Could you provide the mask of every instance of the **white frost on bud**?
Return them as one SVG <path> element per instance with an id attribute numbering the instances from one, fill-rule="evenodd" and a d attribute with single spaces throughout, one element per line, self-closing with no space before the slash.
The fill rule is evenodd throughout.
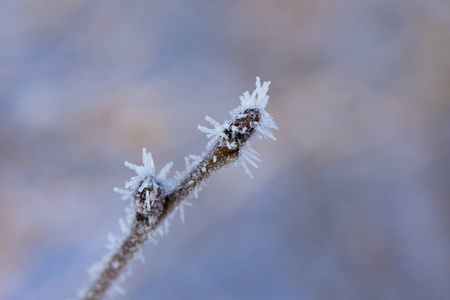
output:
<path id="1" fill-rule="evenodd" d="M 260 78 L 256 76 L 256 83 L 255 81 L 256 89 L 250 94 L 247 90 L 240 98 L 241 102 L 240 106 L 234 109 L 230 112 L 231 120 L 234 120 L 246 117 L 245 111 L 249 109 L 257 109 L 260 114 L 260 119 L 255 128 L 256 131 L 259 138 L 269 138 L 275 140 L 276 139 L 270 129 L 278 129 L 278 128 L 274 121 L 272 116 L 265 110 L 269 97 L 267 93 L 269 89 L 270 81 L 264 82 L 261 86 Z M 198 124 L 198 129 L 206 134 L 210 140 L 207 147 L 208 148 L 216 142 L 220 137 L 227 141 L 227 137 L 224 131 L 226 129 L 228 129 L 230 122 L 229 120 L 225 120 L 223 124 L 220 123 L 208 116 L 204 118 L 213 125 L 212 129 Z M 236 133 L 239 129 L 235 126 L 231 126 L 230 130 Z M 230 142 L 229 148 L 233 146 Z M 248 128 L 244 128 L 245 131 Z"/>
<path id="2" fill-rule="evenodd" d="M 273 134 L 270 130 L 271 128 L 278 129 L 278 127 L 273 120 L 273 118 L 265 109 L 268 102 L 269 97 L 267 93 L 269 89 L 270 81 L 265 82 L 261 85 L 259 77 L 256 77 L 256 83 L 255 81 L 256 88 L 251 95 L 248 91 L 243 94 L 243 96 L 240 96 L 241 104 L 239 107 L 230 112 L 232 119 L 241 117 L 244 111 L 248 109 L 258 109 L 260 113 L 260 120 L 258 124 L 255 128 L 258 134 L 258 137 L 267 139 L 268 138 L 276 140 Z"/>
<path id="3" fill-rule="evenodd" d="M 257 135 L 261 139 L 276 139 L 270 129 L 278 129 L 271 115 L 265 110 L 269 97 L 267 93 L 269 89 L 270 81 L 261 84 L 259 77 L 256 77 L 256 89 L 250 94 L 247 90 L 240 98 L 241 104 L 230 112 L 231 120 L 236 120 L 247 117 L 248 110 L 257 110 L 259 117 L 258 121 L 254 120 L 252 124 Z M 242 128 L 238 128 L 232 121 L 226 119 L 222 125 L 207 115 L 206 120 L 214 126 L 212 129 L 199 125 L 198 129 L 206 134 L 209 140 L 206 153 L 219 139 L 222 139 L 224 144 L 230 149 L 234 149 L 238 146 L 235 141 L 230 141 L 225 133 L 225 130 L 230 130 L 233 136 L 238 133 L 243 134 L 250 129 L 246 127 Z M 247 174 L 252 178 L 254 177 L 248 168 L 247 163 L 257 168 L 256 162 L 260 162 L 259 153 L 254 150 L 247 141 L 239 150 L 239 159 L 236 164 L 242 164 Z M 185 175 L 193 166 L 187 165 Z M 213 158 L 215 163 L 216 158 Z"/>
<path id="4" fill-rule="evenodd" d="M 125 166 L 135 171 L 137 176 L 134 176 L 124 184 L 126 189 L 114 188 L 114 191 L 122 195 L 122 200 L 134 199 L 136 210 L 141 213 L 145 213 L 145 211 L 150 211 L 155 204 L 155 201 L 158 194 L 158 189 L 168 190 L 172 188 L 173 184 L 171 180 L 167 180 L 166 178 L 174 162 L 169 162 L 162 168 L 158 174 L 156 174 L 154 162 L 151 153 L 147 153 L 146 149 L 143 147 L 142 156 L 143 165 L 139 166 L 126 161 Z M 144 203 L 141 204 L 139 199 L 135 199 L 137 194 L 144 192 L 145 189 L 144 199 Z"/>
<path id="5" fill-rule="evenodd" d="M 137 176 L 132 177 L 129 181 L 125 183 L 125 188 L 129 188 L 132 190 L 137 190 L 138 188 L 141 193 L 149 184 L 152 178 L 153 178 L 160 182 L 164 181 L 172 166 L 174 162 L 170 162 L 163 167 L 160 172 L 156 176 L 154 162 L 151 153 L 147 153 L 145 148 L 143 148 L 142 161 L 143 159 L 143 166 L 140 166 L 130 163 L 127 161 L 123 164 L 127 167 L 135 171 Z M 123 194 L 123 191 L 118 190 L 117 192 Z"/>

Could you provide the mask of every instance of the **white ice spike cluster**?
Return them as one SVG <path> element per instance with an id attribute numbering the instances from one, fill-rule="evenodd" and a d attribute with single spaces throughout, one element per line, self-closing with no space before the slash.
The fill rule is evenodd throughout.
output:
<path id="1" fill-rule="evenodd" d="M 147 153 L 146 148 L 143 148 L 142 157 L 143 162 L 143 166 L 139 166 L 131 163 L 127 161 L 123 164 L 127 167 L 135 171 L 137 175 L 133 177 L 129 181 L 125 183 L 125 188 L 128 188 L 132 190 L 137 190 L 139 187 L 139 191 L 142 192 L 144 188 L 148 187 L 151 180 L 153 178 L 160 182 L 164 182 L 174 162 L 170 162 L 165 165 L 157 175 L 155 172 L 155 168 L 153 159 L 151 153 Z"/>
<path id="2" fill-rule="evenodd" d="M 260 119 L 259 123 L 256 127 L 257 132 L 259 138 L 269 138 L 275 140 L 276 139 L 270 129 L 278 129 L 278 127 L 273 120 L 273 118 L 265 109 L 268 102 L 269 97 L 267 93 L 269 89 L 270 81 L 265 82 L 261 85 L 259 77 L 256 77 L 256 83 L 255 81 L 256 88 L 251 94 L 247 91 L 241 97 L 240 95 L 241 104 L 239 107 L 230 112 L 231 118 L 236 118 L 240 116 L 245 110 L 254 108 L 259 110 L 260 114 Z"/>
<path id="3" fill-rule="evenodd" d="M 258 111 L 259 120 L 252 124 L 259 138 L 269 139 L 277 140 L 270 129 L 278 129 L 271 115 L 265 110 L 269 97 L 267 93 L 269 89 L 270 82 L 264 82 L 261 86 L 260 78 L 256 76 L 256 89 L 250 94 L 247 90 L 240 98 L 241 102 L 240 106 L 234 109 L 230 112 L 231 120 L 226 120 L 221 124 L 207 115 L 204 119 L 209 122 L 215 128 L 208 128 L 198 124 L 198 129 L 206 134 L 210 141 L 208 142 L 206 154 L 217 141 L 223 141 L 229 149 L 237 147 L 236 141 L 229 141 L 229 137 L 225 134 L 226 130 L 230 131 L 232 136 L 239 134 L 244 134 L 249 128 L 239 128 L 233 124 L 233 120 L 236 120 L 247 117 L 247 112 L 254 110 Z M 242 165 L 249 176 L 253 178 L 252 174 L 247 166 L 247 163 L 257 168 L 256 162 L 260 162 L 259 153 L 254 150 L 248 142 L 239 150 L 240 158 L 237 163 Z"/>
<path id="4" fill-rule="evenodd" d="M 260 113 L 260 120 L 255 129 L 256 129 L 260 138 L 270 138 L 276 141 L 276 139 L 270 129 L 278 129 L 278 128 L 274 121 L 272 116 L 265 110 L 269 97 L 267 93 L 269 89 L 270 81 L 264 82 L 261 86 L 260 78 L 256 76 L 256 83 L 255 81 L 256 88 L 251 94 L 247 91 L 240 97 L 241 105 L 230 112 L 231 119 L 238 119 L 246 116 L 244 113 L 247 109 L 258 109 Z M 209 116 L 205 116 L 205 120 L 215 127 L 211 129 L 201 125 L 198 125 L 198 129 L 206 134 L 208 138 L 211 138 L 209 145 L 213 144 L 213 141 L 220 137 L 225 139 L 224 129 L 228 128 L 229 120 L 226 120 L 221 124 Z"/>
<path id="5" fill-rule="evenodd" d="M 143 165 L 139 166 L 126 161 L 125 166 L 135 171 L 137 175 L 133 177 L 125 183 L 125 189 L 115 188 L 114 191 L 122 195 L 122 200 L 134 199 L 134 206 L 137 212 L 147 214 L 157 207 L 160 211 L 162 207 L 161 202 L 157 202 L 157 198 L 158 194 L 162 198 L 161 192 L 168 186 L 166 178 L 173 164 L 174 163 L 170 162 L 164 166 L 158 174 L 156 175 L 154 163 L 151 153 L 147 153 L 146 149 L 143 147 L 142 159 Z M 155 217 L 158 217 L 155 212 Z"/>

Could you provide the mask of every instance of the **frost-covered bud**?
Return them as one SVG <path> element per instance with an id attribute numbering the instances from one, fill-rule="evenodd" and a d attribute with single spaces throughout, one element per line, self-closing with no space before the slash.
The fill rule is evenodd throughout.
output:
<path id="1" fill-rule="evenodd" d="M 231 121 L 231 122 L 228 128 L 224 129 L 224 132 L 228 139 L 230 144 L 234 142 L 236 146 L 240 146 L 250 139 L 255 132 L 258 124 L 260 120 L 260 111 L 255 108 L 246 109 L 242 114 L 237 115 L 235 119 Z"/>
<path id="2" fill-rule="evenodd" d="M 153 160 L 151 153 L 147 153 L 146 149 L 143 147 L 142 157 L 143 165 L 139 166 L 125 161 L 125 165 L 136 172 L 136 176 L 134 176 L 124 184 L 126 189 L 115 188 L 114 190 L 121 195 L 123 200 L 131 200 L 137 213 L 149 218 L 149 221 L 154 222 L 160 217 L 164 209 L 165 199 L 164 187 L 167 187 L 167 182 L 166 177 L 169 172 L 173 162 L 171 162 L 165 165 L 158 174 L 156 174 Z"/>
<path id="3" fill-rule="evenodd" d="M 251 178 L 252 175 L 246 164 L 246 162 L 257 168 L 256 162 L 260 161 L 259 153 L 254 150 L 248 142 L 255 135 L 261 138 L 276 140 L 270 129 L 278 129 L 277 125 L 273 122 L 273 117 L 265 110 L 269 97 L 267 94 L 269 88 L 270 82 L 264 82 L 262 85 L 258 76 L 255 83 L 256 88 L 252 93 L 246 92 L 240 97 L 241 104 L 230 112 L 231 120 L 225 120 L 222 124 L 207 115 L 205 118 L 214 128 L 208 128 L 199 124 L 198 129 L 206 134 L 210 141 L 208 142 L 207 149 L 203 156 L 207 157 L 212 155 L 212 160 L 207 162 L 214 167 L 206 167 L 207 170 L 218 170 L 216 162 L 220 163 L 229 163 L 237 159 L 237 163 L 242 165 Z M 195 168 L 187 167 L 185 173 L 188 173 Z M 199 164 L 194 163 L 193 167 Z"/>
<path id="4" fill-rule="evenodd" d="M 163 196 L 163 190 L 160 184 L 153 177 L 143 181 L 139 184 L 139 188 L 133 193 L 133 204 L 136 211 L 137 212 L 155 220 L 162 214 L 164 207 L 165 198 Z"/>

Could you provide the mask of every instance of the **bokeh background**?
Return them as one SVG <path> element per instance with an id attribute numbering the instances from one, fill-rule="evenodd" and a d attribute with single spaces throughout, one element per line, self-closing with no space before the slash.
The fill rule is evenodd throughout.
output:
<path id="1" fill-rule="evenodd" d="M 133 275 L 123 285 L 128 294 L 117 299 L 409 299 L 450 299 L 450 2 L 435 0 L 266 0 L 262 1 L 34 0 L 0 0 L 0 299 L 73 299 L 88 280 L 86 269 L 106 254 L 107 232 L 119 233 L 118 219 L 126 205 L 113 190 L 133 174 L 122 165 L 125 160 L 140 164 L 142 146 L 152 152 L 159 170 L 167 161 L 174 161 L 174 170 L 183 169 L 183 156 L 202 152 L 208 139 L 195 128 L 207 114 L 222 122 L 239 102 L 238 96 L 254 87 L 255 75 L 272 82 L 268 107 L 280 129 L 275 133 L 278 141 L 253 141 L 254 146 L 264 158 L 252 181 L 241 168 L 228 168 L 215 175 L 186 212 L 186 224 L 174 217 L 169 235 L 145 247 L 146 263 L 134 262 Z"/>

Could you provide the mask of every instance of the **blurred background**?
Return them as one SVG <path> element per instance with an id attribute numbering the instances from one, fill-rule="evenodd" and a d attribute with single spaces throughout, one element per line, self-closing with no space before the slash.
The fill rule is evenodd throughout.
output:
<path id="1" fill-rule="evenodd" d="M 0 0 L 0 299 L 73 299 L 89 279 L 86 270 L 106 253 L 107 232 L 119 233 L 118 218 L 123 216 L 125 204 L 112 188 L 121 186 L 134 173 L 123 166 L 124 160 L 141 164 L 141 147 L 146 147 L 154 156 L 158 170 L 169 161 L 174 161 L 174 170 L 184 169 L 183 156 L 202 153 L 208 140 L 196 127 L 199 123 L 206 126 L 205 114 L 222 122 L 239 102 L 238 97 L 245 91 L 254 89 L 255 76 L 272 81 L 268 108 L 280 129 L 274 132 L 278 141 L 253 141 L 263 160 L 252 181 L 239 166 L 220 171 L 186 210 L 185 225 L 176 216 L 171 223 L 170 233 L 155 246 L 148 243 L 144 251 L 146 263 L 134 262 L 132 275 L 123 286 L 127 294 L 116 299 L 409 299 L 450 299 L 450 2 L 435 0 L 292 0 L 234 1 Z"/>

